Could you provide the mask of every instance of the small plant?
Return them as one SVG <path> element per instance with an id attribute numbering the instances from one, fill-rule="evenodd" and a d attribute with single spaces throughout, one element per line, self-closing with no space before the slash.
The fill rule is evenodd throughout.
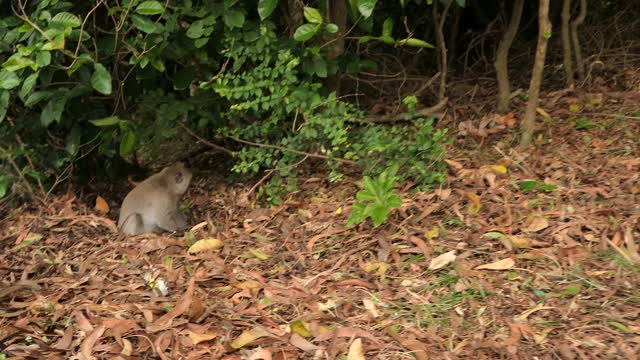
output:
<path id="1" fill-rule="evenodd" d="M 397 195 L 393 189 L 396 182 L 396 174 L 399 168 L 398 164 L 395 164 L 381 173 L 374 180 L 368 176 L 364 176 L 363 181 L 363 189 L 356 194 L 356 200 L 352 207 L 352 213 L 348 221 L 348 227 L 362 222 L 370 216 L 376 227 L 385 222 L 391 209 L 400 207 L 402 203 L 402 199 Z"/>
<path id="2" fill-rule="evenodd" d="M 575 125 L 574 126 L 576 130 L 589 130 L 593 129 L 596 125 L 593 121 L 587 118 L 583 117 L 581 117 L 575 121 Z"/>

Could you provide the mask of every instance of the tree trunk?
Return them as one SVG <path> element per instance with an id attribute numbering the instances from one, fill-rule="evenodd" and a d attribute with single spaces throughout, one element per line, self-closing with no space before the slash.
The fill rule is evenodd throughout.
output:
<path id="1" fill-rule="evenodd" d="M 497 112 L 501 114 L 504 114 L 508 112 L 510 97 L 510 84 L 508 72 L 508 58 L 509 50 L 517 33 L 522 15 L 524 0 L 515 0 L 509 24 L 499 44 L 494 64 L 498 86 Z"/>
<path id="2" fill-rule="evenodd" d="M 345 39 L 344 39 L 347 28 L 347 17 L 348 9 L 346 0 L 327 0 L 327 7 L 328 21 L 338 26 L 339 30 L 330 41 L 332 41 L 327 50 L 327 56 L 329 60 L 335 59 L 344 53 Z M 324 81 L 325 85 L 330 92 L 339 91 L 340 74 L 336 74 L 331 76 L 330 76 Z"/>
<path id="3" fill-rule="evenodd" d="M 446 91 L 446 77 L 448 69 L 447 50 L 443 32 L 444 23 L 449 9 L 453 1 L 451 1 L 446 5 L 441 17 L 439 14 L 437 6 L 438 2 L 434 0 L 432 10 L 436 39 L 436 45 L 440 52 L 439 61 L 439 68 L 441 74 L 438 95 L 438 99 L 440 100 L 444 99 Z"/>
<path id="4" fill-rule="evenodd" d="M 572 87 L 574 84 L 574 76 L 572 58 L 571 46 L 570 31 L 569 26 L 570 18 L 571 0 L 563 0 L 563 4 L 561 16 L 562 21 L 561 24 L 561 29 L 563 53 L 563 61 L 565 73 L 565 82 L 567 87 Z"/>
<path id="5" fill-rule="evenodd" d="M 585 71 L 584 66 L 578 34 L 578 27 L 583 24 L 587 14 L 587 0 L 581 0 L 580 5 L 580 10 L 579 14 L 575 20 L 571 23 L 571 33 L 573 46 L 576 59 L 578 77 L 582 82 L 585 78 Z"/>
<path id="6" fill-rule="evenodd" d="M 548 38 L 551 36 L 551 24 L 549 21 L 549 4 L 550 0 L 539 0 L 539 27 L 538 40 L 534 64 L 528 94 L 528 101 L 525 114 L 521 124 L 521 133 L 520 148 L 528 148 L 532 141 L 535 122 L 536 110 L 538 105 L 539 99 L 540 86 L 544 69 Z"/>

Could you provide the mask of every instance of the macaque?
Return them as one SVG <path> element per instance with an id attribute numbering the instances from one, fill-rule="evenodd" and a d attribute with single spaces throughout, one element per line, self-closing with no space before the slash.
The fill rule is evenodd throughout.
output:
<path id="1" fill-rule="evenodd" d="M 155 174 L 143 181 L 127 194 L 122 204 L 118 221 L 118 228 L 126 235 L 134 235 L 165 230 L 172 232 L 186 228 L 187 219 L 179 210 L 179 200 L 186 191 L 192 178 L 192 174 L 181 161 L 173 165 L 166 167 L 160 172 Z"/>

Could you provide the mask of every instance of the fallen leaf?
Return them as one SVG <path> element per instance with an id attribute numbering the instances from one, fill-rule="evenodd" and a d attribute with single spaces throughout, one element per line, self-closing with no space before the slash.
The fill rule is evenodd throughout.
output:
<path id="1" fill-rule="evenodd" d="M 528 224 L 526 227 L 522 229 L 523 231 L 528 232 L 537 232 L 546 228 L 549 226 L 549 223 L 546 218 L 545 218 L 541 216 L 536 216 L 534 217 L 529 219 Z"/>
<path id="2" fill-rule="evenodd" d="M 496 172 L 500 174 L 506 174 L 508 170 L 507 169 L 505 166 L 501 165 L 490 165 L 490 168 Z"/>
<path id="3" fill-rule="evenodd" d="M 527 238 L 519 236 L 508 236 L 508 239 L 511 244 L 516 248 L 521 249 L 527 249 L 532 247 L 531 241 Z"/>
<path id="4" fill-rule="evenodd" d="M 85 360 L 92 360 L 97 358 L 91 355 L 95 344 L 100 338 L 103 334 L 105 332 L 106 328 L 104 324 L 100 324 L 98 327 L 85 338 L 80 347 L 81 353 Z"/>
<path id="5" fill-rule="evenodd" d="M 349 348 L 349 350 L 347 356 L 347 360 L 365 360 L 364 353 L 362 346 L 362 341 L 360 338 L 356 338 L 352 343 Z"/>
<path id="6" fill-rule="evenodd" d="M 471 192 L 467 192 L 466 195 L 470 202 L 468 209 L 471 214 L 477 214 L 480 210 L 481 206 L 480 197 L 476 194 Z"/>
<path id="7" fill-rule="evenodd" d="M 442 254 L 437 257 L 432 259 L 428 268 L 428 270 L 437 270 L 455 261 L 456 257 L 456 250 L 453 250 L 446 253 Z"/>
<path id="8" fill-rule="evenodd" d="M 246 330 L 241 333 L 240 336 L 231 342 L 230 346 L 235 349 L 239 349 L 250 343 L 255 340 L 262 337 L 271 335 L 266 331 L 257 327 L 250 330 Z"/>
<path id="9" fill-rule="evenodd" d="M 372 317 L 375 318 L 379 317 L 380 315 L 374 303 L 370 299 L 366 298 L 362 300 L 362 301 L 365 308 Z"/>
<path id="10" fill-rule="evenodd" d="M 478 266 L 474 269 L 479 270 L 504 270 L 512 268 L 515 264 L 515 261 L 511 258 L 507 258 L 491 263 Z"/>
<path id="11" fill-rule="evenodd" d="M 102 215 L 106 215 L 109 211 L 109 206 L 105 199 L 99 195 L 96 198 L 95 207 L 96 211 L 97 211 Z"/>
<path id="12" fill-rule="evenodd" d="M 293 333 L 290 338 L 289 341 L 290 344 L 306 352 L 312 352 L 316 350 L 321 349 L 319 346 L 315 345 L 308 340 L 299 335 L 295 333 Z"/>
<path id="13" fill-rule="evenodd" d="M 193 344 L 194 345 L 196 345 L 202 342 L 208 341 L 214 339 L 219 334 L 211 333 L 201 333 L 189 332 L 188 337 L 189 335 L 189 338 Z"/>
<path id="14" fill-rule="evenodd" d="M 205 239 L 199 240 L 188 248 L 188 253 L 193 254 L 205 251 L 213 250 L 217 250 L 223 247 L 224 243 L 220 240 L 212 238 L 208 238 L 210 239 Z"/>
<path id="15" fill-rule="evenodd" d="M 307 322 L 300 320 L 296 320 L 290 323 L 291 330 L 292 332 L 301 336 L 307 338 L 311 337 L 312 335 L 310 331 L 310 326 Z"/>

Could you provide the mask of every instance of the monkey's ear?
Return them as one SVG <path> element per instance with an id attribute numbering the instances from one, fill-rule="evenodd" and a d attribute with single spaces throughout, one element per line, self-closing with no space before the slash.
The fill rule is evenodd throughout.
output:
<path id="1" fill-rule="evenodd" d="M 174 179 L 176 184 L 180 184 L 183 180 L 183 173 L 180 171 L 176 173 Z"/>

